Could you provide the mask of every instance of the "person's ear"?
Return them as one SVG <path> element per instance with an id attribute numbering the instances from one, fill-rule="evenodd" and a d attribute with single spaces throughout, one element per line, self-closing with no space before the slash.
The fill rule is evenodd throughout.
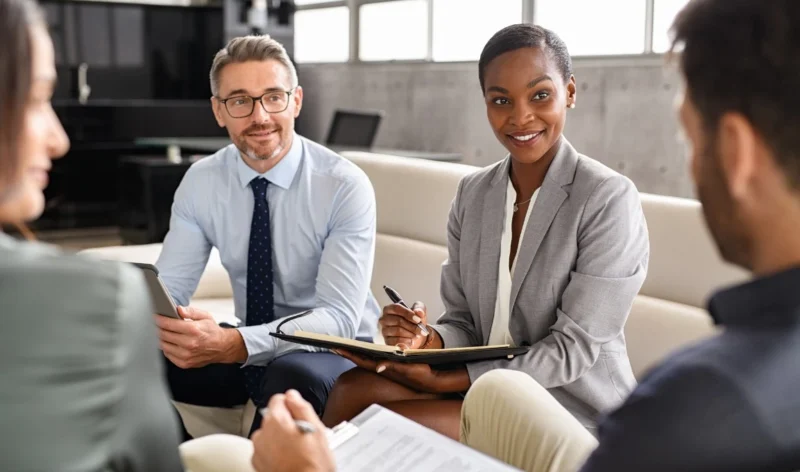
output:
<path id="1" fill-rule="evenodd" d="M 295 104 L 294 118 L 298 117 L 302 108 L 303 100 L 303 91 L 302 87 L 298 85 L 295 90 L 293 96 Z"/>
<path id="2" fill-rule="evenodd" d="M 214 114 L 216 120 L 219 126 L 224 128 L 225 126 L 222 113 L 225 112 L 223 104 L 217 98 L 212 96 L 211 98 L 212 110 Z"/>
<path id="3" fill-rule="evenodd" d="M 576 107 L 577 91 L 576 81 L 574 75 L 571 75 L 566 87 L 567 95 L 567 107 L 573 109 Z"/>
<path id="4" fill-rule="evenodd" d="M 759 156 L 758 149 L 759 137 L 755 130 L 747 119 L 739 113 L 727 113 L 720 118 L 717 133 L 717 151 L 721 170 L 730 194 L 735 201 L 742 201 L 749 198 L 751 186 L 758 163 Z"/>

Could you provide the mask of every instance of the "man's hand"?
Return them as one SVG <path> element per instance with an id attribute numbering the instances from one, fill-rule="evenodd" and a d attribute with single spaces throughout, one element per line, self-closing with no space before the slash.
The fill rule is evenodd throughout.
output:
<path id="1" fill-rule="evenodd" d="M 336 470 L 335 462 L 324 432 L 324 426 L 309 403 L 302 399 L 298 392 L 291 390 L 285 395 L 274 395 L 269 402 L 267 415 L 262 419 L 261 428 L 252 435 L 254 450 L 252 464 L 257 472 L 332 472 Z M 304 420 L 312 424 L 317 430 L 313 433 L 301 433 L 294 420 Z"/>
<path id="2" fill-rule="evenodd" d="M 197 368 L 214 363 L 225 363 L 244 362 L 247 357 L 247 351 L 240 333 L 235 329 L 225 329 L 220 327 L 209 312 L 195 308 L 189 307 L 178 307 L 178 312 L 183 319 L 176 319 L 163 316 L 155 315 L 156 324 L 159 329 L 160 347 L 166 356 L 173 364 L 182 369 Z"/>
<path id="3" fill-rule="evenodd" d="M 354 362 L 358 367 L 378 373 L 396 382 L 420 392 L 442 394 L 464 392 L 468 390 L 471 384 L 468 373 L 465 367 L 454 370 L 442 371 L 433 370 L 428 364 L 402 363 L 387 361 L 376 361 L 362 357 L 345 350 L 334 350 L 337 354 Z M 408 348 L 401 344 L 400 348 Z"/>

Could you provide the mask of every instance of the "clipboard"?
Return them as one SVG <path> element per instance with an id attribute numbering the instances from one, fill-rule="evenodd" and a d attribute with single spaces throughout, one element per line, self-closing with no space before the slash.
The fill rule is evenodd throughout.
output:
<path id="1" fill-rule="evenodd" d="M 527 353 L 531 347 L 527 346 L 516 347 L 507 345 L 436 349 L 412 349 L 404 351 L 395 346 L 390 346 L 355 340 L 317 333 L 298 331 L 291 335 L 284 333 L 281 329 L 285 323 L 310 314 L 314 310 L 310 310 L 288 317 L 276 327 L 276 333 L 270 333 L 273 337 L 286 341 L 326 349 L 337 349 L 346 350 L 373 360 L 387 360 L 403 363 L 424 363 L 442 369 L 458 367 L 466 363 L 486 360 L 509 359 Z"/>

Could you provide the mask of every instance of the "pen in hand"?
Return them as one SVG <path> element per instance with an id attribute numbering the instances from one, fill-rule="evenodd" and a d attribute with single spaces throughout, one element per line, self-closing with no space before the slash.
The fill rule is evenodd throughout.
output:
<path id="1" fill-rule="evenodd" d="M 399 293 L 390 287 L 384 285 L 383 288 L 387 295 L 393 303 L 398 304 L 410 310 L 411 309 L 403 300 Z M 420 322 L 416 324 L 420 329 L 423 335 L 428 336 L 430 333 L 426 326 Z"/>

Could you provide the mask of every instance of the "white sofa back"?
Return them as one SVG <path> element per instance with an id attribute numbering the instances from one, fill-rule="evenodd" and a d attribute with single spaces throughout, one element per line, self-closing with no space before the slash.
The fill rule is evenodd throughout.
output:
<path id="1" fill-rule="evenodd" d="M 707 297 L 714 289 L 747 278 L 744 272 L 723 262 L 719 257 L 703 221 L 699 201 L 646 194 L 641 194 L 643 208 L 648 224 L 651 250 L 648 276 L 640 293 L 635 300 L 625 331 L 631 361 L 637 378 L 675 348 L 714 333 L 714 327 L 704 307 Z M 389 302 L 381 289 L 383 283 L 395 288 L 409 300 L 424 300 L 428 306 L 431 320 L 443 311 L 439 290 L 440 266 L 447 256 L 446 243 L 446 225 L 451 204 L 460 178 L 478 169 L 471 166 L 426 161 L 362 152 L 345 152 L 344 156 L 362 168 L 372 181 L 377 196 L 378 232 L 372 288 L 381 305 Z"/>

